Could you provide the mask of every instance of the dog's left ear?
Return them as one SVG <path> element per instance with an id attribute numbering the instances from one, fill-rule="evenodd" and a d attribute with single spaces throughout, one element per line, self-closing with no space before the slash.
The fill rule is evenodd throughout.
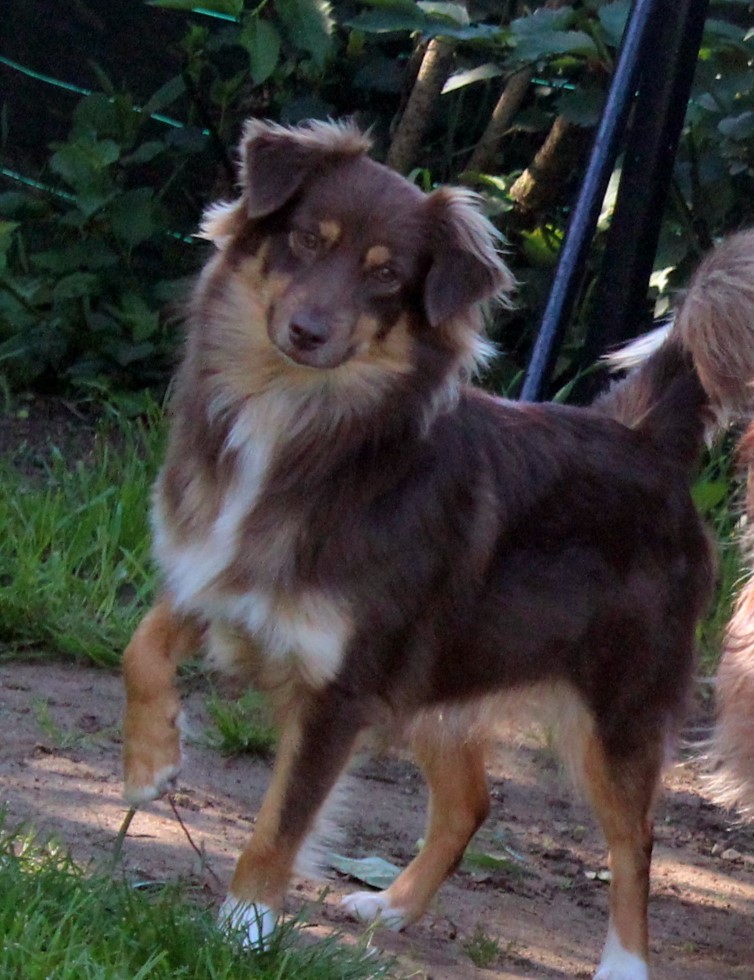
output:
<path id="1" fill-rule="evenodd" d="M 368 137 L 351 124 L 313 121 L 297 127 L 287 127 L 254 119 L 246 123 L 240 147 L 240 179 L 248 217 L 255 219 L 270 215 L 288 203 L 301 189 L 310 175 L 332 163 L 367 153 L 371 145 Z"/>
<path id="2" fill-rule="evenodd" d="M 426 279 L 424 295 L 425 310 L 430 324 L 436 326 L 454 317 L 487 299 L 496 298 L 503 300 L 515 285 L 514 278 L 497 251 L 498 233 L 479 210 L 479 197 L 463 189 L 441 188 L 427 197 L 427 205 L 430 209 L 434 243 L 432 264 Z"/>

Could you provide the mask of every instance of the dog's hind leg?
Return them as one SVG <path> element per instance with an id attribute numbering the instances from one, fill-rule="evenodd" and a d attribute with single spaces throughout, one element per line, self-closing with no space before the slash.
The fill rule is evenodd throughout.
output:
<path id="1" fill-rule="evenodd" d="M 415 755 L 425 774 L 429 789 L 429 812 L 425 844 L 418 855 L 389 888 L 380 892 L 357 892 L 345 898 L 342 904 L 350 913 L 363 920 L 378 919 L 391 928 L 401 929 L 418 919 L 426 909 L 444 879 L 457 867 L 471 838 L 487 816 L 489 809 L 489 796 L 484 763 L 484 747 L 479 741 L 454 742 L 447 736 L 432 730 L 433 737 L 421 737 L 411 742 Z"/>
<path id="2" fill-rule="evenodd" d="M 606 838 L 609 850 L 611 878 L 609 900 L 610 912 L 607 938 L 595 980 L 647 980 L 648 931 L 647 912 L 653 834 L 651 812 L 658 784 L 664 749 L 664 738 L 659 734 L 653 740 L 645 736 L 633 751 L 609 752 L 597 733 L 591 733 L 584 742 L 583 773 L 587 791 Z"/>
<path id="3" fill-rule="evenodd" d="M 176 614 L 168 597 L 155 604 L 141 621 L 124 653 L 123 669 L 126 691 L 123 755 L 124 767 L 124 793 L 129 803 L 138 804 L 157 798 L 169 788 L 179 771 L 181 763 L 180 732 L 180 698 L 175 681 L 178 664 L 200 646 L 203 632 L 195 621 Z"/>
<path id="4" fill-rule="evenodd" d="M 317 816 L 349 759 L 361 727 L 361 706 L 347 698 L 301 690 L 299 698 L 288 698 L 288 708 L 283 715 L 283 724 L 271 782 L 255 822 L 254 834 L 238 859 L 227 898 L 220 909 L 220 921 L 225 927 L 240 931 L 244 945 L 260 948 L 273 930 L 300 848 L 314 827 Z"/>

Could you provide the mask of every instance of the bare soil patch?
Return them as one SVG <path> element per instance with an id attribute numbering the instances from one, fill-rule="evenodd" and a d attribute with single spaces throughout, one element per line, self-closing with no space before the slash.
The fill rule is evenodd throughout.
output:
<path id="1" fill-rule="evenodd" d="M 492 815 L 471 846 L 473 852 L 504 858 L 492 866 L 461 869 L 445 885 L 427 916 L 400 936 L 378 928 L 373 944 L 397 957 L 401 975 L 434 979 L 591 977 L 606 929 L 607 887 L 603 881 L 604 847 L 587 808 L 573 797 L 541 737 L 527 732 L 514 746 L 501 746 L 491 765 Z M 48 663 L 0 664 L 0 714 L 5 732 L 0 760 L 0 804 L 6 808 L 10 823 L 28 822 L 45 835 L 56 835 L 80 861 L 108 861 L 125 812 L 120 783 L 120 723 L 123 695 L 119 676 L 102 670 Z M 655 980 L 710 980 L 754 977 L 754 828 L 736 826 L 706 798 L 693 751 L 667 774 L 665 795 L 659 806 L 651 910 L 652 948 Z M 126 874 L 155 881 L 189 879 L 210 900 L 219 902 L 239 850 L 250 833 L 270 771 L 270 763 L 252 758 L 226 759 L 201 743 L 206 722 L 203 685 L 195 679 L 187 683 L 187 707 L 194 734 L 175 801 L 178 811 L 205 858 L 196 856 L 166 800 L 137 813 L 122 852 Z M 352 856 L 380 855 L 402 866 L 411 858 L 423 833 L 426 796 L 421 778 L 410 763 L 396 758 L 364 758 L 354 766 L 340 852 Z M 292 913 L 309 906 L 307 936 L 337 929 L 348 938 L 358 936 L 363 928 L 347 920 L 339 908 L 339 898 L 362 885 L 334 874 L 322 897 L 323 882 L 297 881 L 288 906 Z M 483 934 L 499 946 L 486 969 L 475 967 L 467 950 L 468 941 Z"/>

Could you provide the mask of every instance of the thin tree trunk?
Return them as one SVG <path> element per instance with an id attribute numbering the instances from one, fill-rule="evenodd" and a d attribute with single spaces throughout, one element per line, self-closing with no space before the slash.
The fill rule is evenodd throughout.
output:
<path id="1" fill-rule="evenodd" d="M 532 69 L 526 68 L 510 76 L 494 109 L 484 133 L 474 151 L 465 169 L 475 172 L 487 172 L 491 169 L 499 144 L 512 122 L 528 90 L 532 76 Z"/>
<path id="2" fill-rule="evenodd" d="M 571 176 L 575 167 L 581 159 L 587 144 L 587 129 L 569 122 L 562 116 L 557 116 L 546 138 L 530 165 L 514 183 L 509 194 L 523 211 L 537 211 L 557 200 L 562 187 Z"/>
<path id="3" fill-rule="evenodd" d="M 453 60 L 454 44 L 446 39 L 433 38 L 427 46 L 418 74 L 405 110 L 398 125 L 387 156 L 387 165 L 402 173 L 408 172 L 414 164 L 419 152 L 423 139 L 433 115 L 435 104 L 450 73 Z"/>

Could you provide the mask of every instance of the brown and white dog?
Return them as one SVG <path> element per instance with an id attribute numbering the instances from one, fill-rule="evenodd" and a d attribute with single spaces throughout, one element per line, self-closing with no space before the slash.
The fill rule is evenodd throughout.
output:
<path id="1" fill-rule="evenodd" d="M 590 409 L 510 403 L 468 386 L 467 378 L 489 351 L 481 336 L 480 303 L 509 291 L 513 281 L 496 250 L 496 235 L 467 192 L 443 188 L 427 194 L 369 158 L 367 138 L 349 126 L 313 124 L 292 130 L 252 120 L 241 143 L 240 198 L 209 209 L 202 231 L 217 246 L 196 286 L 189 313 L 185 354 L 174 385 L 169 451 L 154 492 L 154 542 L 165 593 L 142 622 L 126 652 L 125 793 L 134 804 L 156 798 L 170 786 L 181 766 L 175 669 L 181 657 L 203 645 L 216 665 L 242 671 L 276 703 L 281 734 L 272 782 L 235 871 L 221 918 L 244 926 L 249 944 L 258 945 L 273 928 L 299 853 L 363 730 L 380 725 L 409 742 L 430 786 L 426 846 L 392 886 L 380 893 L 356 893 L 345 902 L 354 915 L 402 928 L 419 918 L 489 810 L 484 744 L 507 692 L 536 691 L 552 703 L 564 753 L 591 801 L 608 841 L 612 871 L 608 936 L 596 978 L 642 980 L 647 977 L 647 905 L 652 837 L 651 812 L 668 740 L 682 712 L 694 665 L 694 631 L 710 593 L 715 562 L 687 489 L 708 424 L 739 400 L 754 373 L 749 325 L 736 325 L 729 305 L 753 309 L 730 256 L 721 298 L 715 297 L 709 268 L 692 284 L 689 299 L 712 308 L 711 335 L 696 329 L 703 315 L 681 316 L 664 344 Z M 711 336 L 718 360 L 704 357 Z"/>

